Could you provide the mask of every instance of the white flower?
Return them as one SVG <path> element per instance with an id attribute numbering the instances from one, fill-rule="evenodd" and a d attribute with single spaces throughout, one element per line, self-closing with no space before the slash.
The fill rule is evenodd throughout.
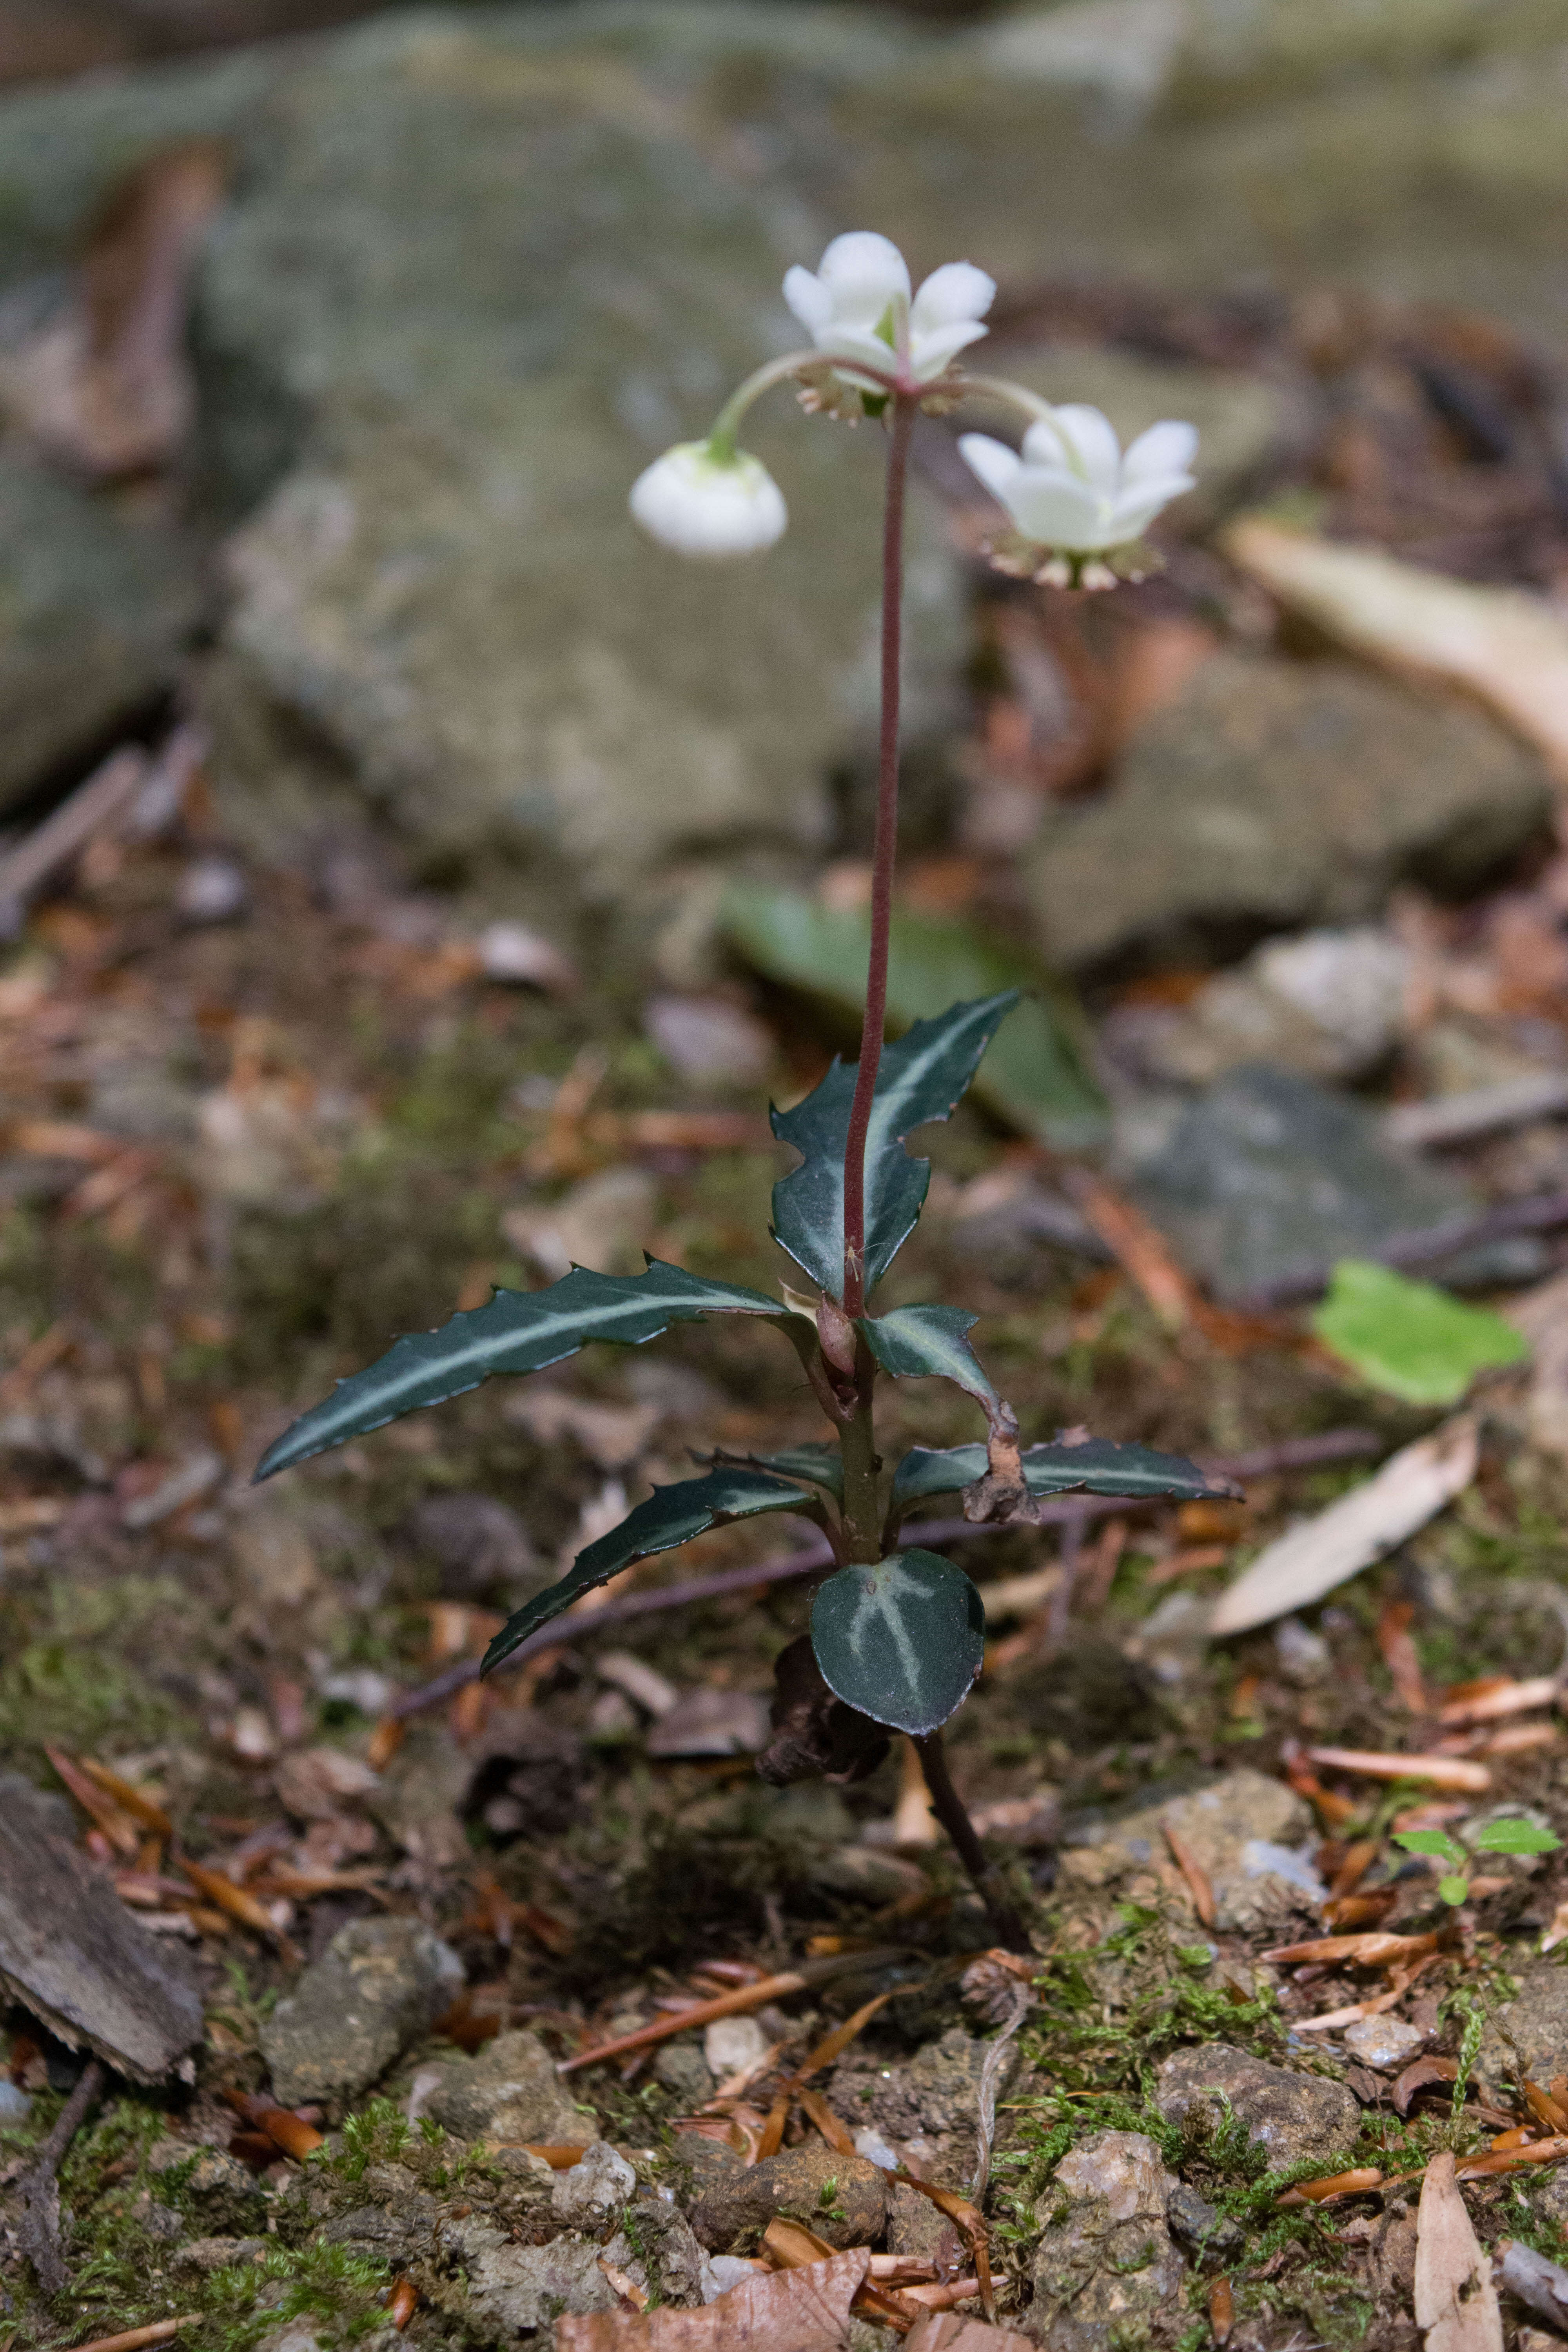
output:
<path id="1" fill-rule="evenodd" d="M 746 554 L 773 545 L 786 528 L 787 511 L 783 494 L 761 461 L 748 453 L 718 447 L 707 440 L 673 446 L 642 473 L 630 491 L 629 503 L 634 519 L 658 541 L 687 555 L 721 560 Z"/>
<path id="2" fill-rule="evenodd" d="M 849 232 L 832 240 L 816 273 L 795 265 L 783 280 L 785 300 L 820 351 L 858 359 L 886 375 L 903 359 L 910 375 L 922 384 L 940 376 L 958 352 L 988 332 L 981 322 L 995 296 L 994 281 L 968 261 L 945 264 L 926 278 L 911 299 L 910 273 L 900 252 L 889 239 L 872 232 Z"/>
<path id="3" fill-rule="evenodd" d="M 1197 431 L 1188 424 L 1165 420 L 1150 427 L 1122 453 L 1109 418 L 1091 405 L 1070 404 L 1051 408 L 1027 429 L 1021 455 L 986 435 L 964 434 L 958 444 L 967 463 L 1028 540 L 1076 556 L 1106 551 L 1137 541 L 1168 502 L 1194 486 L 1189 468 L 1197 450 Z"/>

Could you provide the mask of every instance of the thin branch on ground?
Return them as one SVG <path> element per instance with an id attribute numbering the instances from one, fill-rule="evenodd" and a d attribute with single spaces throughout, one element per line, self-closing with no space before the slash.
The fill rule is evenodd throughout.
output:
<path id="1" fill-rule="evenodd" d="M 90 2059 L 68 2098 L 53 2127 L 37 2150 L 34 2163 L 16 2186 L 19 2218 L 17 2236 L 45 2294 L 58 2295 L 65 2292 L 69 2282 L 59 2245 L 58 2166 L 105 2084 L 106 2070 L 101 2061 Z"/>

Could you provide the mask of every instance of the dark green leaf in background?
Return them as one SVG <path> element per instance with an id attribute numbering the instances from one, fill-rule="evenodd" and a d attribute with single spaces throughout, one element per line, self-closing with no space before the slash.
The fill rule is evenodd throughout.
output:
<path id="1" fill-rule="evenodd" d="M 1024 1001 L 985 1055 L 974 1085 L 977 1097 L 1007 1122 L 1063 1150 L 1081 1150 L 1104 1139 L 1108 1119 L 1105 1100 L 1091 1074 L 1086 1024 L 1068 986 L 1020 950 L 968 924 L 900 913 L 894 917 L 889 978 L 889 1027 L 895 1032 L 954 1003 L 1017 988 Z M 863 1003 L 869 954 L 869 918 L 864 910 L 832 908 L 801 892 L 737 886 L 724 902 L 727 928 L 739 950 L 764 975 L 857 1013 Z"/>
<path id="2" fill-rule="evenodd" d="M 841 1502 L 843 1491 L 843 1465 L 839 1444 L 831 1441 L 806 1441 L 774 1451 L 734 1455 L 720 1450 L 710 1457 L 717 1465 L 742 1462 L 748 1465 L 792 1478 L 808 1480 L 823 1487 Z"/>
<path id="3" fill-rule="evenodd" d="M 910 1157 L 903 1140 L 921 1123 L 947 1118 L 970 1083 L 983 1051 L 1017 1000 L 1005 993 L 978 1003 L 952 1005 L 937 1019 L 917 1022 L 900 1041 L 884 1048 L 879 1066 L 865 1159 L 866 1288 L 868 1297 L 919 1218 L 929 1181 L 930 1162 Z M 790 1111 L 771 1113 L 774 1134 L 802 1153 L 802 1164 L 773 1187 L 773 1232 L 781 1245 L 836 1300 L 843 1296 L 845 1240 L 843 1164 L 857 1067 L 837 1059 L 816 1087 Z"/>
<path id="4" fill-rule="evenodd" d="M 940 1376 L 950 1380 L 977 1400 L 988 1411 L 999 1402 L 997 1392 L 969 1346 L 966 1335 L 979 1318 L 964 1309 L 937 1305 L 916 1305 L 892 1310 L 883 1317 L 860 1318 L 858 1326 L 879 1366 L 895 1377 Z"/>
<path id="5" fill-rule="evenodd" d="M 603 1583 L 636 1560 L 679 1547 L 717 1525 L 768 1512 L 791 1511 L 815 1516 L 822 1507 L 804 1490 L 755 1470 L 724 1466 L 701 1478 L 658 1488 L 614 1529 L 581 1551 L 565 1577 L 532 1598 L 510 1617 L 487 1651 L 480 1671 L 488 1674 L 535 1630 L 566 1609 L 583 1593 Z"/>
<path id="6" fill-rule="evenodd" d="M 835 1695 L 875 1720 L 919 1737 L 944 1723 L 967 1695 L 984 1657 L 984 1614 L 979 1593 L 963 1570 L 934 1553 L 910 1549 L 872 1566 L 847 1566 L 821 1586 L 812 1610 L 811 1638 L 818 1665 Z"/>
<path id="7" fill-rule="evenodd" d="M 641 1276 L 612 1276 L 580 1267 L 537 1293 L 499 1290 L 486 1306 L 456 1315 L 436 1331 L 403 1337 L 374 1364 L 339 1382 L 331 1395 L 297 1420 L 266 1453 L 255 1474 L 257 1481 L 404 1415 L 465 1392 L 493 1374 L 533 1372 L 571 1355 L 591 1339 L 638 1345 L 661 1334 L 672 1322 L 695 1320 L 711 1313 L 747 1313 L 783 1320 L 784 1311 L 777 1301 L 750 1288 L 704 1280 L 673 1265 L 653 1259 Z"/>
<path id="8" fill-rule="evenodd" d="M 1079 1492 L 1127 1499 L 1166 1497 L 1183 1500 L 1232 1497 L 1239 1491 L 1231 1481 L 1210 1476 L 1187 1459 L 1134 1444 L 1092 1440 L 1081 1444 L 1046 1444 L 1026 1449 L 1021 1456 L 1027 1491 L 1037 1496 Z M 913 1448 L 900 1460 L 894 1476 L 893 1501 L 896 1509 L 926 1497 L 959 1490 L 983 1475 L 988 1464 L 985 1445 L 975 1444 L 943 1449 Z"/>

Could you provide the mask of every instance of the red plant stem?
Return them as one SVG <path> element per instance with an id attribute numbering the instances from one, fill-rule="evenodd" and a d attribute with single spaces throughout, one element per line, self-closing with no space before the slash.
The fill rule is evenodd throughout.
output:
<path id="1" fill-rule="evenodd" d="M 870 953 L 858 1066 L 847 1136 L 845 1160 L 845 1275 L 842 1307 L 851 1320 L 864 1313 L 866 1239 L 865 1183 L 866 1146 L 885 1028 L 893 877 L 897 844 L 904 513 L 909 457 L 916 404 L 914 396 L 898 392 L 891 398 L 885 501 L 882 564 L 881 691 L 878 794 L 873 865 Z"/>

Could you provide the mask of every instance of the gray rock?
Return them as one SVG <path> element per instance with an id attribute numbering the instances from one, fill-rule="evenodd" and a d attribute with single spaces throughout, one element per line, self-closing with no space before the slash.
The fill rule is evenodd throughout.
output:
<path id="1" fill-rule="evenodd" d="M 1079 1817 L 1067 1825 L 1062 1867 L 1067 1881 L 1100 1886 L 1169 1868 L 1172 1857 L 1165 1825 L 1172 1826 L 1207 1876 L 1215 1899 L 1216 1926 L 1229 1932 L 1279 1927 L 1325 1894 L 1302 1850 L 1313 1831 L 1308 1806 L 1284 1783 L 1246 1766 L 1203 1787 L 1149 1791 L 1115 1811 Z"/>
<path id="2" fill-rule="evenodd" d="M 335 1935 L 322 1958 L 305 1970 L 294 1993 L 280 2002 L 261 2028 L 261 2047 L 277 2096 L 284 2105 L 352 2096 L 368 2086 L 453 2000 L 464 1979 L 458 1958 L 417 1919 L 370 1918 L 353 1922 Z"/>
<path id="3" fill-rule="evenodd" d="M 1418 2053 L 1430 2038 L 1426 2032 L 1405 2021 L 1386 2014 L 1360 2020 L 1346 2028 L 1343 2036 L 1344 2049 L 1359 2063 L 1378 2072 L 1394 2073 Z"/>
<path id="4" fill-rule="evenodd" d="M 668 2306 L 691 2307 L 714 2300 L 723 2289 L 713 2263 L 678 2209 L 658 2196 L 640 2198 L 626 2216 L 626 2226 L 604 2248 L 604 2259 L 629 2275 L 638 2286 Z"/>
<path id="5" fill-rule="evenodd" d="M 426 2111 L 435 2121 L 462 2138 L 551 2145 L 586 2145 L 598 2136 L 593 2118 L 574 2103 L 543 2044 L 531 2032 L 511 2030 L 490 2040 L 476 2058 L 454 2060 L 428 2100 Z"/>
<path id="6" fill-rule="evenodd" d="M 637 2192 L 637 2175 L 630 2162 L 606 2143 L 598 2139 L 589 2144 L 579 2163 L 555 2176 L 551 2193 L 552 2218 L 563 2226 L 591 2231 L 619 2217 Z"/>
<path id="7" fill-rule="evenodd" d="M 1205 2266 L 1225 2267 L 1238 2259 L 1246 2247 L 1246 2233 L 1237 2222 L 1222 2217 L 1215 2208 L 1189 2185 L 1178 2182 L 1167 2199 L 1166 2220 L 1172 2235 L 1192 2259 Z"/>
<path id="8" fill-rule="evenodd" d="M 1476 709 L 1409 690 L 1339 662 L 1300 663 L 1225 651 L 1213 656 L 1131 741 L 1105 795 L 1058 822 L 1027 870 L 1026 884 L 1047 953 L 1071 969 L 1097 968 L 1146 954 L 1205 958 L 1262 931 L 1365 920 L 1380 912 L 1394 884 L 1414 877 L 1447 888 L 1475 884 L 1525 845 L 1543 824 L 1551 787 L 1537 760 Z"/>
<path id="9" fill-rule="evenodd" d="M 497 1499 L 479 1493 L 457 1492 L 429 1496 L 412 1509 L 397 1532 L 416 1549 L 431 1557 L 439 1570 L 442 1594 L 458 1600 L 483 1600 L 500 1587 L 510 1591 L 538 1583 L 541 1571 L 530 1538 L 517 1512 Z"/>
<path id="10" fill-rule="evenodd" d="M 1205 2111 L 1216 2123 L 1224 2114 L 1221 2094 L 1247 2130 L 1248 2137 L 1266 2148 L 1271 2168 L 1278 2170 L 1306 2158 L 1327 2163 L 1350 2148 L 1359 2130 L 1360 2108 L 1352 2094 L 1342 2084 L 1274 2065 L 1224 2043 L 1215 2042 L 1176 2052 L 1159 2069 L 1154 2104 L 1167 2121 L 1181 2124 Z"/>
<path id="11" fill-rule="evenodd" d="M 204 605 L 195 556 L 159 527 L 124 520 L 110 506 L 40 467 L 13 460 L 0 464 L 0 813 L 54 771 L 94 753 L 123 726 L 145 713 L 173 685 Z"/>
<path id="12" fill-rule="evenodd" d="M 321 2226 L 321 2239 L 387 2260 L 397 2270 L 416 2260 L 431 2259 L 436 2252 L 440 2209 L 436 2200 L 420 2189 L 415 2176 L 399 2164 L 383 2162 L 368 2166 L 358 2185 L 367 2201 L 338 2213 Z"/>
<path id="13" fill-rule="evenodd" d="M 434 858 L 511 856 L 526 869 L 530 917 L 583 891 L 593 901 L 643 898 L 673 866 L 722 848 L 816 853 L 832 829 L 826 771 L 865 760 L 873 703 L 879 454 L 871 436 L 763 421 L 755 432 L 799 525 L 765 561 L 717 574 L 647 544 L 625 512 L 630 481 L 668 442 L 703 430 L 727 388 L 778 346 L 788 327 L 776 289 L 787 262 L 816 248 L 816 232 L 712 159 L 682 114 L 643 94 L 618 47 L 542 40 L 525 13 L 394 19 L 322 44 L 299 72 L 205 262 L 197 354 L 206 372 L 212 469 L 236 509 L 262 498 L 228 548 L 230 661 L 213 703 L 232 830 L 310 823 L 305 774 L 292 803 L 269 763 L 268 706 L 305 715 L 360 791 Z M 956 567 L 933 517 L 916 524 L 912 737 L 950 723 L 964 643 Z"/>
<path id="14" fill-rule="evenodd" d="M 1468 1186 L 1447 1171 L 1400 1152 L 1384 1139 L 1376 1117 L 1355 1100 L 1331 1094 L 1309 1079 L 1260 1065 L 1236 1071 L 1180 1111 L 1163 1132 L 1128 1138 L 1129 1185 L 1148 1214 L 1171 1236 L 1186 1263 L 1224 1299 L 1239 1300 L 1272 1283 L 1292 1279 L 1346 1256 L 1375 1252 L 1393 1234 L 1424 1230 L 1473 1212 L 1478 1202 Z M 1512 1242 L 1447 1262 L 1445 1279 L 1485 1281 L 1519 1269 L 1499 1264 L 1495 1248 L 1517 1249 Z"/>
<path id="15" fill-rule="evenodd" d="M 254 2230 L 266 2208 L 267 2191 L 254 2173 L 223 2149 L 171 2138 L 155 2143 L 148 2156 L 148 2168 L 156 2179 L 175 2172 L 182 2197 L 195 2205 L 207 2225 L 241 2232 Z"/>
<path id="16" fill-rule="evenodd" d="M 782 2152 L 754 2167 L 709 2168 L 686 2211 L 693 2231 L 704 2246 L 713 2252 L 750 2252 L 776 2215 L 785 2214 L 803 2221 L 836 2249 L 879 2242 L 888 2216 L 888 2185 L 885 2173 L 861 2157 L 842 2155 L 821 2146 L 804 2145 Z"/>
<path id="17" fill-rule="evenodd" d="M 921 2048 L 906 2064 L 879 2064 L 863 2059 L 837 2067 L 830 2083 L 830 2102 L 853 2132 L 868 2125 L 889 2141 L 946 2158 L 950 2170 L 967 2170 L 972 2164 L 977 2125 L 980 2080 L 992 2044 L 955 2026 Z M 1024 2063 L 1016 2042 L 1010 2043 L 996 2080 L 996 2097 L 1006 2098 Z"/>
<path id="18" fill-rule="evenodd" d="M 176 2270 L 187 2270 L 209 2275 L 233 2265 L 253 2263 L 266 2252 L 263 2239 L 209 2236 L 188 2241 L 173 2257 L 173 2267 Z"/>
<path id="19" fill-rule="evenodd" d="M 1093 2135 L 1064 2158 L 1037 2210 L 1044 2226 L 1034 2263 L 1034 2299 L 1023 2323 L 1037 2341 L 1057 2352 L 1106 2352 L 1151 2323 L 1179 2294 L 1185 2268 L 1166 2224 L 1167 2205 L 1178 2184 L 1163 2165 L 1154 2142 L 1142 2134 L 1111 2131 Z"/>
<path id="20" fill-rule="evenodd" d="M 1262 1061 L 1326 1081 L 1368 1076 L 1390 1055 L 1403 1031 L 1411 951 L 1390 934 L 1372 925 L 1340 930 L 1317 930 L 1266 944 L 1234 971 L 1215 977 L 1181 1008 L 1128 1006 L 1113 1015 L 1108 1045 L 1120 1059 L 1131 1058 L 1144 1074 L 1156 1080 L 1207 1085 L 1231 1068 Z"/>
<path id="21" fill-rule="evenodd" d="M 694 2107 L 712 2095 L 716 2081 L 700 2047 L 693 2042 L 677 2041 L 665 2044 L 654 2061 L 653 2073 L 661 2084 L 687 2105 Z"/>
<path id="22" fill-rule="evenodd" d="M 563 2237 L 542 2246 L 509 2243 L 500 2229 L 478 2218 L 446 2226 L 442 2242 L 462 2259 L 468 2273 L 470 2304 L 475 2316 L 501 2332 L 532 2332 L 565 2312 L 577 2315 L 619 2308 L 617 2298 L 599 2265 L 600 2248 L 594 2241 Z"/>
<path id="23" fill-rule="evenodd" d="M 1478 2060 L 1479 2072 L 1490 2086 L 1521 2080 L 1521 2074 L 1549 2084 L 1553 2075 L 1563 2071 L 1563 2051 L 1568 2048 L 1568 1970 L 1554 1958 L 1521 1969 L 1521 1990 L 1516 2000 L 1499 2006 L 1499 2020 L 1510 2037 L 1507 2042 L 1489 2017 Z"/>

